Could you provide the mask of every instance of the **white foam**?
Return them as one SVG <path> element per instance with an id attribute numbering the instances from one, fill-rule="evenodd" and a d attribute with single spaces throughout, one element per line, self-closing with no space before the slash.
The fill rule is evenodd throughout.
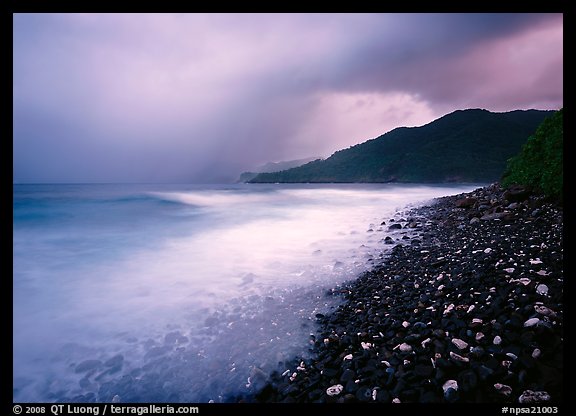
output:
<path id="1" fill-rule="evenodd" d="M 139 220 L 144 227 L 131 230 L 124 219 L 115 226 L 71 229 L 64 231 L 41 229 L 14 233 L 14 345 L 15 401 L 50 401 L 53 392 L 64 391 L 66 397 L 97 390 L 98 382 L 91 376 L 89 385 L 78 385 L 85 373 L 75 373 L 74 368 L 80 362 L 90 359 L 105 361 L 116 354 L 122 354 L 125 361 L 121 372 L 113 376 L 102 376 L 101 382 L 119 379 L 122 375 L 150 364 L 156 353 L 169 366 L 198 354 L 204 355 L 203 363 L 190 364 L 190 370 L 236 364 L 221 374 L 214 371 L 212 382 L 219 386 L 245 385 L 248 366 L 275 364 L 283 353 L 307 349 L 310 321 L 317 312 L 326 312 L 334 304 L 323 296 L 323 290 L 353 278 L 370 266 L 368 259 L 377 257 L 380 251 L 389 247 L 380 242 L 386 232 L 366 233 L 370 224 L 381 224 L 406 204 L 452 193 L 463 192 L 463 188 L 445 188 L 422 186 L 307 186 L 225 189 L 152 191 L 156 197 L 208 209 L 200 217 L 180 217 L 177 223 L 163 228 L 161 212 L 153 212 Z M 176 330 L 191 342 L 178 350 L 171 346 L 164 352 L 164 336 Z M 129 231 L 130 239 L 118 232 L 118 226 Z M 103 206 L 100 215 L 117 215 Z"/>

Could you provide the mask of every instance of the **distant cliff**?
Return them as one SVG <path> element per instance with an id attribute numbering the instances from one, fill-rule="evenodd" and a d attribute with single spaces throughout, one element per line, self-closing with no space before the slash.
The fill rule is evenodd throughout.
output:
<path id="1" fill-rule="evenodd" d="M 539 110 L 518 110 L 502 113 L 496 113 L 480 109 L 468 109 L 453 112 L 421 127 L 400 127 L 376 138 L 337 152 L 325 160 L 316 160 L 295 168 L 277 172 L 261 173 L 251 179 L 250 183 L 351 182 L 490 182 L 498 180 L 506 168 L 507 160 L 518 153 L 523 145 L 545 118 L 555 112 Z"/>

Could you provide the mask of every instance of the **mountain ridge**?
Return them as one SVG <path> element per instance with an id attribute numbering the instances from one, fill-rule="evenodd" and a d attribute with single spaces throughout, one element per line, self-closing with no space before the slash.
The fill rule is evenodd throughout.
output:
<path id="1" fill-rule="evenodd" d="M 365 182 L 492 182 L 499 179 L 505 169 L 507 160 L 519 152 L 521 147 L 544 119 L 553 114 L 556 110 L 515 110 L 507 112 L 491 112 L 485 109 L 475 108 L 454 111 L 424 125 L 416 127 L 398 127 L 380 136 L 335 152 L 327 159 L 313 161 L 298 167 L 274 173 L 261 173 L 247 182 L 252 183 L 299 183 L 306 182 L 319 183 L 340 182 L 344 183 Z"/>

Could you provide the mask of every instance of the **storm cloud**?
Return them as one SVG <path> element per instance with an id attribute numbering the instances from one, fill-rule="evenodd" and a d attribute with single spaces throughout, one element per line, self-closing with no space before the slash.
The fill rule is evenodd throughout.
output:
<path id="1" fill-rule="evenodd" d="M 13 18 L 13 172 L 15 182 L 226 182 L 235 180 L 240 172 L 267 162 L 328 155 L 335 151 L 367 140 L 399 126 L 421 125 L 456 109 L 485 108 L 494 112 L 533 108 L 558 110 L 563 104 L 563 14 L 468 14 L 15 14 Z"/>

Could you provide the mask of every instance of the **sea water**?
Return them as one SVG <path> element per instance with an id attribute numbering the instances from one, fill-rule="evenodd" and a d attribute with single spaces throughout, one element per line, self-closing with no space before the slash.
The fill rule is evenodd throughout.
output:
<path id="1" fill-rule="evenodd" d="M 315 338 L 315 314 L 331 312 L 341 299 L 330 295 L 331 290 L 375 266 L 391 246 L 383 243 L 389 229 L 383 224 L 407 208 L 430 202 L 435 197 L 470 191 L 481 185 L 310 184 L 160 185 L 133 184 L 47 185 L 13 185 L 13 401 L 22 402 L 94 401 L 141 402 L 219 402 L 260 388 L 267 372 L 285 370 L 294 356 L 306 356 Z"/>

